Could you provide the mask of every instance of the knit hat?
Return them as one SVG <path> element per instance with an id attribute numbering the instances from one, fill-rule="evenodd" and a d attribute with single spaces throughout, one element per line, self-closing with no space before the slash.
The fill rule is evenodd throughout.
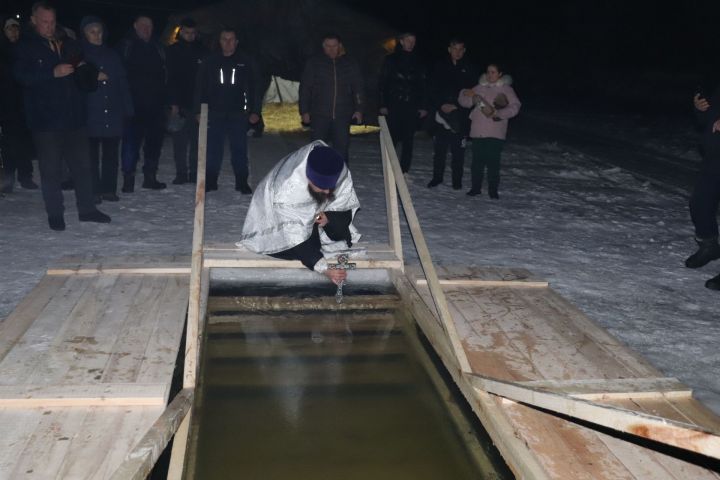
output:
<path id="1" fill-rule="evenodd" d="M 3 29 L 5 30 L 9 28 L 11 26 L 15 26 L 20 27 L 20 25 L 19 21 L 13 18 L 8 18 L 4 23 Z"/>
<path id="2" fill-rule="evenodd" d="M 340 154 L 331 148 L 326 146 L 317 146 L 312 149 L 307 158 L 306 173 L 307 179 L 320 189 L 334 189 L 344 167 L 344 161 Z"/>
<path id="3" fill-rule="evenodd" d="M 85 30 L 85 28 L 96 23 L 104 28 L 104 25 L 102 20 L 98 17 L 93 15 L 87 15 L 82 18 L 80 24 L 80 30 L 81 32 Z"/>

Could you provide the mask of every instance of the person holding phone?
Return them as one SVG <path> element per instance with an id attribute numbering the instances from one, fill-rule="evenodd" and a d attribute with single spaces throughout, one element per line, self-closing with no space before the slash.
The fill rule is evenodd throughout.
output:
<path id="1" fill-rule="evenodd" d="M 69 167 L 74 185 L 78 215 L 81 222 L 109 223 L 112 218 L 96 209 L 94 201 L 86 122 L 86 107 L 83 95 L 76 81 L 76 67 L 73 63 L 80 49 L 72 39 L 64 35 L 62 29 L 57 28 L 55 8 L 42 0 L 32 6 L 31 24 L 32 28 L 18 43 L 13 73 L 23 89 L 28 126 L 31 130 L 39 162 L 42 192 L 50 229 L 57 231 L 65 230 L 64 202 L 61 186 L 65 161 Z"/>
<path id="2" fill-rule="evenodd" d="M 702 129 L 701 145 L 702 149 L 702 164 L 689 203 L 691 217 L 695 230 L 695 240 L 699 249 L 684 262 L 688 268 L 699 268 L 720 257 L 720 244 L 718 244 L 718 230 L 717 215 L 720 202 L 720 87 L 708 98 L 701 89 L 695 94 L 693 100 L 695 115 Z M 720 290 L 720 274 L 706 281 L 705 286 L 710 289 Z"/>

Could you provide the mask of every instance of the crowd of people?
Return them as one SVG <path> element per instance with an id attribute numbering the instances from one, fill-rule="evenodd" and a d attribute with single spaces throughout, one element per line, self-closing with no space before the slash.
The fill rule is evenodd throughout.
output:
<path id="1" fill-rule="evenodd" d="M 80 221 L 110 222 L 110 217 L 96 208 L 99 203 L 119 201 L 118 182 L 126 195 L 134 192 L 137 167 L 142 153 L 142 188 L 156 190 L 167 188 L 158 178 L 158 166 L 166 131 L 172 135 L 176 185 L 196 181 L 199 105 L 208 103 L 208 131 L 206 191 L 217 190 L 225 141 L 229 143 L 236 190 L 249 195 L 247 144 L 248 130 L 261 125 L 262 95 L 259 74 L 252 57 L 238 49 L 238 32 L 231 28 L 221 29 L 214 49 L 207 49 L 199 39 L 196 23 L 189 17 L 180 22 L 176 41 L 167 48 L 156 38 L 152 18 L 140 14 L 118 46 L 107 45 L 108 27 L 98 16 L 84 16 L 77 32 L 57 24 L 55 7 L 42 0 L 33 5 L 29 23 L 22 25 L 15 17 L 5 20 L 0 62 L 0 81 L 5 93 L 0 107 L 3 169 L 2 193 L 11 193 L 17 181 L 23 189 L 38 189 L 33 177 L 33 158 L 37 158 L 40 174 L 40 184 L 50 227 L 57 231 L 65 228 L 62 190 L 75 189 Z M 397 36 L 397 49 L 385 58 L 379 76 L 379 113 L 386 116 L 393 140 L 400 146 L 402 171 L 410 171 L 414 134 L 429 114 L 434 133 L 434 170 L 428 188 L 442 184 L 448 148 L 452 154 L 452 188 L 461 189 L 465 145 L 468 138 L 473 140 L 472 187 L 467 195 L 477 195 L 487 167 L 490 198 L 498 199 L 500 154 L 509 118 L 516 115 L 521 105 L 500 66 L 493 63 L 478 81 L 480 71 L 465 59 L 465 44 L 459 37 L 449 42 L 448 57 L 431 71 L 415 52 L 416 34 L 407 31 Z M 321 39 L 322 52 L 307 61 L 301 79 L 299 95 L 300 122 L 311 128 L 312 139 L 327 142 L 348 162 L 351 124 L 361 124 L 366 114 L 365 80 L 358 62 L 346 53 L 341 37 L 331 32 Z"/>

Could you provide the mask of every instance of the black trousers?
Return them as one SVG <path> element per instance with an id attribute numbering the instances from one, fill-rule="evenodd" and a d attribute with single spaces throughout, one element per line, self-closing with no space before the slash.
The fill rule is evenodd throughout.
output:
<path id="1" fill-rule="evenodd" d="M 77 130 L 40 132 L 33 132 L 33 138 L 38 158 L 41 180 L 41 188 L 46 210 L 48 216 L 61 216 L 64 212 L 64 199 L 60 184 L 64 175 L 64 164 L 69 168 L 74 185 L 77 206 L 79 214 L 90 213 L 96 209 L 93 200 L 92 173 L 90 164 L 89 145 L 86 129 L 82 128 Z"/>
<path id="2" fill-rule="evenodd" d="M 691 216 L 695 229 L 696 238 L 703 239 L 718 237 L 718 224 L 717 220 L 718 208 L 720 204 L 720 174 L 701 172 L 695 184 L 689 203 Z"/>
<path id="3" fill-rule="evenodd" d="M 32 135 L 25 125 L 14 122 L 6 122 L 2 124 L 2 134 L 0 148 L 2 152 L 3 170 L 6 176 L 14 178 L 16 171 L 18 180 L 31 180 L 33 172 L 32 158 L 34 154 Z"/>
<path id="4" fill-rule="evenodd" d="M 192 176 L 196 176 L 197 170 L 198 148 L 198 124 L 194 116 L 191 112 L 181 112 L 185 117 L 185 122 L 183 128 L 172 135 L 173 141 L 173 151 L 177 177 L 183 178 L 187 179 L 188 175 Z"/>
<path id="5" fill-rule="evenodd" d="M 319 226 L 315 224 L 310 237 L 306 240 L 298 245 L 287 250 L 269 255 L 278 258 L 288 260 L 300 260 L 308 269 L 312 270 L 314 266 L 323 256 L 321 249 L 321 243 L 319 235 Z M 343 211 L 341 212 L 324 212 L 329 221 L 323 229 L 326 234 L 331 240 L 338 241 L 345 240 L 350 248 L 352 244 L 349 226 L 352 220 L 352 211 Z"/>
<path id="6" fill-rule="evenodd" d="M 392 139 L 395 145 L 401 143 L 402 147 L 399 160 L 403 172 L 409 172 L 412 161 L 414 136 L 418 120 L 418 107 L 409 103 L 396 103 L 388 107 L 388 125 Z"/>
<path id="7" fill-rule="evenodd" d="M 165 116 L 161 105 L 158 109 L 140 112 L 126 123 L 124 131 L 122 147 L 122 169 L 124 174 L 134 175 L 139 158 L 141 145 L 143 150 L 143 173 L 153 175 L 157 173 L 165 129 Z"/>
<path id="8" fill-rule="evenodd" d="M 333 119 L 328 117 L 312 115 L 311 119 L 312 123 L 312 140 L 322 140 L 329 144 L 342 155 L 347 165 L 349 158 L 350 124 L 350 119 Z"/>
<path id="9" fill-rule="evenodd" d="M 472 163 L 471 167 L 472 187 L 473 190 L 481 190 L 485 168 L 487 168 L 488 182 L 488 189 L 490 194 L 497 194 L 500 180 L 500 163 L 502 151 L 505 141 L 497 138 L 472 138 Z"/>
<path id="10" fill-rule="evenodd" d="M 433 179 L 442 181 L 444 177 L 444 173 L 448 148 L 451 152 L 452 158 L 451 168 L 452 174 L 452 184 L 457 187 L 461 187 L 463 173 L 465 149 L 463 143 L 463 135 L 455 133 L 440 126 L 434 137 Z"/>
<path id="11" fill-rule="evenodd" d="M 119 162 L 119 149 L 120 137 L 92 137 L 89 139 L 90 149 L 90 158 L 93 177 L 93 190 L 95 194 L 116 193 Z"/>

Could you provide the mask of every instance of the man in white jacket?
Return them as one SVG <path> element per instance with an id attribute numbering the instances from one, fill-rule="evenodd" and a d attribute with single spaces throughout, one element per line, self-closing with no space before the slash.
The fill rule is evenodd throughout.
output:
<path id="1" fill-rule="evenodd" d="M 288 155 L 275 166 L 258 185 L 252 199 L 244 224 L 240 243 L 251 251 L 289 260 L 299 260 L 308 268 L 325 275 L 337 285 L 347 277 L 345 271 L 330 269 L 322 253 L 346 249 L 359 240 L 360 235 L 352 224 L 352 219 L 360 206 L 353 187 L 352 177 L 341 155 L 321 141 L 315 141 Z"/>

